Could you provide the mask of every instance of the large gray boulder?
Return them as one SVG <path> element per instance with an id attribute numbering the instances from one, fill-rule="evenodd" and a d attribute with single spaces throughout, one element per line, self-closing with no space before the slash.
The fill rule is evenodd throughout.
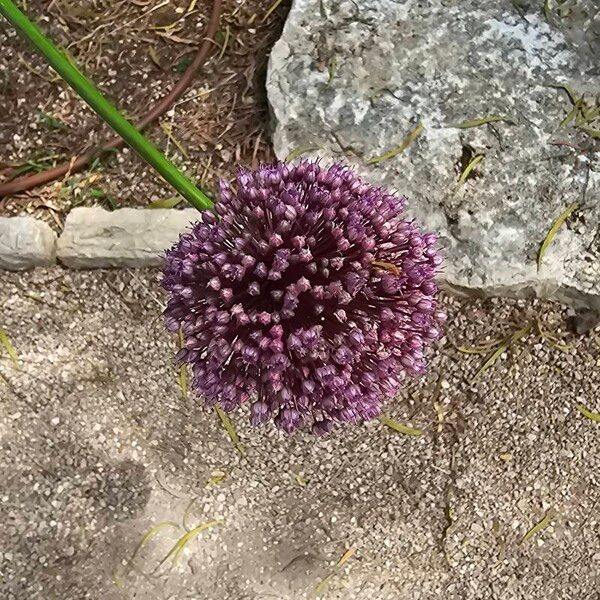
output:
<path id="1" fill-rule="evenodd" d="M 41 266 L 49 266 L 55 262 L 56 244 L 56 235 L 50 227 L 45 223 L 28 216 L 20 217 L 0 217 L 0 269 L 12 270 L 16 271 Z"/>
<path id="2" fill-rule="evenodd" d="M 487 294 L 542 295 L 600 308 L 600 140 L 600 117 L 578 128 L 574 119 L 560 127 L 573 105 L 566 90 L 550 86 L 565 83 L 593 110 L 600 94 L 600 18 L 595 0 L 570 3 L 570 14 L 551 1 L 544 16 L 543 2 L 463 0 L 294 0 L 283 34 L 272 51 L 267 86 L 274 122 L 274 147 L 279 159 L 312 147 L 305 155 L 349 162 L 372 181 L 384 184 L 410 197 L 409 214 L 444 236 L 447 258 L 444 278 L 453 286 Z M 538 270 L 535 258 L 553 222 L 575 201 L 581 205 L 558 231 Z M 420 122 L 423 131 L 406 150 L 394 157 L 369 166 L 368 161 L 398 146 Z M 452 125 L 495 115 L 511 119 L 462 129 Z M 479 153 L 485 156 L 460 188 L 456 185 L 466 165 Z"/>

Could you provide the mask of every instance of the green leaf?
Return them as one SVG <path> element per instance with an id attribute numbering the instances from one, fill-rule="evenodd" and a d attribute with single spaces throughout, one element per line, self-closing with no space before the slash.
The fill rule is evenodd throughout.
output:
<path id="1" fill-rule="evenodd" d="M 181 365 L 178 374 L 178 381 L 183 397 L 186 398 L 188 394 L 188 383 L 187 370 L 187 366 L 185 365 Z"/>
<path id="2" fill-rule="evenodd" d="M 175 71 L 180 74 L 183 74 L 187 69 L 189 67 L 193 60 L 190 56 L 185 56 L 179 61 L 175 67 Z"/>
<path id="3" fill-rule="evenodd" d="M 58 130 L 62 130 L 67 129 L 66 125 L 54 117 L 43 112 L 39 114 L 39 122 L 50 129 Z"/>
<path id="4" fill-rule="evenodd" d="M 437 432 L 442 434 L 444 421 L 445 414 L 442 405 L 439 404 L 438 401 L 441 395 L 442 384 L 443 382 L 444 373 L 443 369 L 440 369 L 436 383 L 433 393 L 432 400 L 433 407 L 436 413 L 438 419 L 438 423 Z"/>
<path id="5" fill-rule="evenodd" d="M 513 118 L 499 115 L 490 115 L 490 116 L 468 120 L 466 120 L 460 123 L 451 125 L 449 127 L 464 129 L 469 128 L 478 127 L 489 123 L 500 122 L 506 122 L 514 125 L 517 124 Z"/>
<path id="6" fill-rule="evenodd" d="M 126 575 L 130 567 L 141 550 L 147 544 L 162 530 L 168 527 L 177 529 L 181 528 L 178 524 L 172 521 L 166 521 L 157 524 L 148 530 L 137 545 L 131 556 L 126 562 L 121 575 Z M 119 587 L 123 587 L 123 583 L 115 570 L 114 577 L 115 584 Z"/>
<path id="7" fill-rule="evenodd" d="M 538 273 L 541 267 L 542 260 L 548 248 L 551 244 L 558 231 L 563 224 L 573 213 L 579 206 L 579 202 L 576 201 L 570 204 L 558 217 L 554 222 L 551 227 L 541 245 L 538 254 L 537 265 Z"/>
<path id="8" fill-rule="evenodd" d="M 215 410 L 221 422 L 232 442 L 241 456 L 246 456 L 246 451 L 245 447 L 241 443 L 237 433 L 233 424 L 229 418 L 227 414 L 220 406 L 216 405 Z"/>
<path id="9" fill-rule="evenodd" d="M 399 433 L 406 435 L 415 436 L 419 436 L 423 435 L 423 430 L 404 425 L 393 419 L 384 415 L 378 417 L 381 422 L 388 427 Z"/>
<path id="10" fill-rule="evenodd" d="M 185 148 L 177 138 L 173 134 L 173 128 L 171 123 L 160 123 L 160 127 L 164 133 L 167 138 L 175 145 L 182 155 L 189 159 L 189 155 Z"/>
<path id="11" fill-rule="evenodd" d="M 367 164 L 378 164 L 394 157 L 402 153 L 414 142 L 421 133 L 423 129 L 423 125 L 420 121 L 414 129 L 409 132 L 409 133 L 400 145 L 381 155 L 373 158 L 367 161 Z"/>
<path id="12" fill-rule="evenodd" d="M 593 412 L 589 410 L 584 406 L 581 404 L 577 404 L 576 407 L 579 412 L 585 417 L 595 422 L 596 422 L 600 423 L 600 413 Z"/>
<path id="13" fill-rule="evenodd" d="M 319 9 L 321 18 L 327 18 L 327 14 L 324 3 L 324 0 L 319 0 Z"/>
<path id="14" fill-rule="evenodd" d="M 96 153 L 96 157 L 94 159 L 91 163 L 89 169 L 90 171 L 94 170 L 100 166 L 103 160 L 109 157 L 110 155 L 118 153 L 118 150 L 115 148 L 99 148 Z"/>
<path id="15" fill-rule="evenodd" d="M 173 197 L 175 198 L 170 198 L 157 200 L 152 202 L 148 205 L 148 208 L 153 209 L 166 209 L 173 208 L 180 204 L 183 198 L 177 198 Z"/>
<path id="16" fill-rule="evenodd" d="M 100 189 L 96 188 L 89 188 L 87 191 L 88 195 L 92 198 L 106 202 L 109 208 L 112 212 L 118 208 L 117 202 L 110 196 Z"/>
<path id="17" fill-rule="evenodd" d="M 0 344 L 2 344 L 6 350 L 11 360 L 16 368 L 19 368 L 19 364 L 18 355 L 11 341 L 5 331 L 0 327 Z"/>
<path id="18" fill-rule="evenodd" d="M 525 16 L 525 11 L 527 10 L 528 6 L 526 0 L 511 0 L 512 5 L 513 5 L 519 14 L 523 17 Z"/>
<path id="19" fill-rule="evenodd" d="M 580 105 L 579 100 L 578 102 L 573 108 L 560 123 L 559 125 L 560 127 L 564 127 L 569 124 L 572 120 L 576 119 L 578 114 L 579 114 L 580 109 Z"/>
<path id="20" fill-rule="evenodd" d="M 480 162 L 484 159 L 485 155 L 483 154 L 475 154 L 471 159 L 461 174 L 456 186 L 456 189 L 460 188 L 464 184 L 471 173 Z"/>
<path id="21" fill-rule="evenodd" d="M 39 172 L 44 169 L 39 167 L 36 164 L 29 162 L 16 168 L 11 172 L 9 176 L 6 180 L 6 182 L 11 181 L 16 178 L 20 176 L 29 172 Z"/>
<path id="22" fill-rule="evenodd" d="M 522 538 L 521 543 L 523 543 L 527 541 L 542 531 L 550 525 L 554 517 L 548 511 L 542 519 L 530 529 L 526 533 Z"/>
<path id="23" fill-rule="evenodd" d="M 600 104 L 594 108 L 590 108 L 584 103 L 581 110 L 586 123 L 589 123 L 594 120 L 600 116 Z"/>

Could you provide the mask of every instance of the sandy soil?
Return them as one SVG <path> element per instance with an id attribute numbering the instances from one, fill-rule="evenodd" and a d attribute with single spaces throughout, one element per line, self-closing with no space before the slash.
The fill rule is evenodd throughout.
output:
<path id="1" fill-rule="evenodd" d="M 0 345 L 0 512 L 0 596 L 4 599 L 153 599 L 252 600 L 316 598 L 356 600 L 595 599 L 600 596 L 600 425 L 578 412 L 577 403 L 599 412 L 600 349 L 593 334 L 565 337 L 570 349 L 554 347 L 533 330 L 473 382 L 487 355 L 457 351 L 504 336 L 539 316 L 545 331 L 563 337 L 566 311 L 559 305 L 535 302 L 444 299 L 451 317 L 447 336 L 439 345 L 428 377 L 412 384 L 385 411 L 398 422 L 422 429 L 423 436 L 400 435 L 378 422 L 339 430 L 323 440 L 302 433 L 289 438 L 271 428 L 251 430 L 243 413 L 231 416 L 247 454 L 241 456 L 214 413 L 182 393 L 171 358 L 178 343 L 161 328 L 159 274 L 153 271 L 75 272 L 54 269 L 21 275 L 0 273 L 0 323 L 20 356 L 17 370 Z M 179 556 L 166 558 L 188 527 L 192 530 Z M 219 520 L 204 532 L 192 528 Z"/>

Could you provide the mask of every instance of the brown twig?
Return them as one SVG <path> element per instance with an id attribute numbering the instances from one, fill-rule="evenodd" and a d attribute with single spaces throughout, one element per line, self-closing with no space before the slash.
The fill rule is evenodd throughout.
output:
<path id="1" fill-rule="evenodd" d="M 181 78 L 167 95 L 162 98 L 137 124 L 138 129 L 142 130 L 152 123 L 169 109 L 180 98 L 190 85 L 198 70 L 202 66 L 211 50 L 215 48 L 214 38 L 218 29 L 222 7 L 222 0 L 213 0 L 212 12 L 203 42 L 193 61 L 186 70 Z M 78 156 L 73 157 L 60 165 L 46 171 L 18 178 L 0 185 L 0 198 L 18 193 L 59 179 L 68 174 L 72 174 L 83 170 L 88 164 L 108 150 L 113 150 L 122 146 L 125 142 L 119 137 L 113 137 L 97 147 Z"/>

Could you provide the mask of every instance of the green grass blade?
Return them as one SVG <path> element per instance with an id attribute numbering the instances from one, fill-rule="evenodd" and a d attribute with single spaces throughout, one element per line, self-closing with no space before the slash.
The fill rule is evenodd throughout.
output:
<path id="1" fill-rule="evenodd" d="M 183 514 L 182 519 L 182 524 L 184 529 L 188 532 L 192 529 L 188 526 L 187 521 L 192 508 L 196 502 L 199 498 L 198 496 L 192 499 L 188 504 Z"/>
<path id="2" fill-rule="evenodd" d="M 474 382 L 478 380 L 489 368 L 493 366 L 500 356 L 515 342 L 521 339 L 531 331 L 531 325 L 528 325 L 518 330 L 512 334 L 502 342 L 500 344 L 489 356 L 479 368 L 473 377 L 472 381 Z"/>
<path id="3" fill-rule="evenodd" d="M 181 391 L 183 397 L 186 398 L 188 394 L 188 385 L 187 368 L 186 364 L 180 366 L 178 374 L 178 381 Z"/>
<path id="4" fill-rule="evenodd" d="M 221 471 L 214 471 L 211 475 L 211 477 L 207 480 L 206 485 L 208 487 L 216 485 L 218 485 L 226 479 L 227 475 L 225 472 Z"/>
<path id="5" fill-rule="evenodd" d="M 580 109 L 579 105 L 575 105 L 573 109 L 568 113 L 564 119 L 560 122 L 559 127 L 564 127 L 567 125 L 576 118 L 578 114 Z"/>
<path id="6" fill-rule="evenodd" d="M 225 25 L 225 31 L 224 38 L 222 42 L 222 45 L 221 50 L 218 56 L 217 60 L 221 60 L 225 53 L 229 44 L 231 34 L 231 30 L 229 25 Z"/>
<path id="7" fill-rule="evenodd" d="M 6 350 L 9 356 L 15 367 L 15 368 L 19 368 L 19 364 L 18 355 L 10 339 L 4 330 L 0 327 L 0 344 L 2 344 Z"/>
<path id="8" fill-rule="evenodd" d="M 340 558 L 337 564 L 337 568 L 342 566 L 356 553 L 357 549 L 358 548 L 351 548 L 347 550 L 346 550 L 342 556 Z"/>
<path id="9" fill-rule="evenodd" d="M 462 172 L 456 186 L 456 189 L 460 188 L 465 182 L 477 165 L 484 159 L 485 155 L 483 154 L 475 154 L 471 159 Z"/>
<path id="10" fill-rule="evenodd" d="M 301 487 L 306 487 L 308 483 L 308 481 L 302 474 L 298 473 L 295 476 L 296 483 Z"/>
<path id="11" fill-rule="evenodd" d="M 278 7 L 281 4 L 282 0 L 275 0 L 275 1 L 267 11 L 264 16 L 261 22 L 265 22 L 270 16 Z"/>
<path id="12" fill-rule="evenodd" d="M 327 84 L 329 86 L 330 86 L 335 76 L 337 69 L 337 59 L 334 55 L 330 60 L 328 64 L 328 74 L 329 78 Z"/>
<path id="13" fill-rule="evenodd" d="M 497 340 L 495 341 L 474 346 L 454 346 L 459 352 L 467 354 L 484 354 L 488 353 L 493 349 L 495 349 L 498 345 L 502 343 L 502 340 Z"/>
<path id="14" fill-rule="evenodd" d="M 246 451 L 245 447 L 241 443 L 237 433 L 234 426 L 226 412 L 219 406 L 215 406 L 215 410 L 223 426 L 232 442 L 241 456 L 246 456 Z"/>
<path id="15" fill-rule="evenodd" d="M 600 129 L 596 129 L 588 126 L 586 125 L 579 125 L 578 128 L 579 129 L 584 132 L 591 137 L 595 139 L 600 139 Z"/>
<path id="16" fill-rule="evenodd" d="M 326 589 L 335 575 L 335 570 L 321 580 L 315 587 L 313 591 L 313 597 L 321 595 Z M 356 552 L 357 548 L 351 548 L 346 550 L 335 565 L 336 570 L 343 566 Z"/>
<path id="17" fill-rule="evenodd" d="M 451 125 L 448 127 L 463 129 L 477 127 L 487 124 L 497 122 L 506 122 L 514 125 L 516 122 L 513 118 L 505 116 L 497 115 L 491 115 L 485 117 L 466 120 L 460 123 Z"/>
<path id="18" fill-rule="evenodd" d="M 306 145 L 308 146 L 303 146 L 296 148 L 289 153 L 286 158 L 286 162 L 291 162 L 295 160 L 306 153 L 315 151 L 320 149 L 319 146 L 313 145 Z"/>
<path id="19" fill-rule="evenodd" d="M 574 89 L 569 86 L 565 84 L 549 84 L 548 88 L 549 87 L 557 89 L 561 89 L 565 91 L 573 105 L 577 104 L 579 98 L 578 97 L 577 93 Z"/>
<path id="20" fill-rule="evenodd" d="M 367 161 L 367 164 L 378 164 L 395 157 L 405 151 L 417 138 L 421 133 L 423 129 L 423 125 L 420 121 L 414 129 L 410 131 L 400 145 L 379 156 L 373 158 Z"/>
<path id="21" fill-rule="evenodd" d="M 183 398 L 187 398 L 188 394 L 188 379 L 187 364 L 182 364 L 179 369 L 177 378 L 181 391 Z M 181 328 L 178 333 L 179 339 L 179 347 L 183 349 L 185 342 Z"/>
<path id="22" fill-rule="evenodd" d="M 41 112 L 39 115 L 39 122 L 50 129 L 59 130 L 64 130 L 68 127 L 62 122 L 47 113 Z"/>
<path id="23" fill-rule="evenodd" d="M 538 272 L 540 270 L 543 258 L 548 248 L 551 244 L 559 229 L 564 223 L 580 205 L 577 201 L 570 204 L 557 218 L 553 223 L 541 245 L 538 253 L 537 266 Z"/>
<path id="24" fill-rule="evenodd" d="M 581 404 L 577 404 L 576 407 L 579 412 L 585 417 L 595 422 L 596 422 L 600 423 L 600 413 L 593 412 L 589 410 L 584 406 Z"/>
<path id="25" fill-rule="evenodd" d="M 155 572 L 166 562 L 170 559 L 172 559 L 172 564 L 175 565 L 179 558 L 179 557 L 189 542 L 199 535 L 199 534 L 208 529 L 217 526 L 223 522 L 220 520 L 212 520 L 199 525 L 184 534 L 175 544 L 164 558 L 160 562 L 158 566 L 156 567 Z"/>
<path id="26" fill-rule="evenodd" d="M 115 584 L 119 587 L 123 587 L 123 583 L 120 577 L 127 574 L 134 561 L 144 546 L 148 544 L 154 537 L 164 529 L 168 527 L 177 529 L 181 528 L 178 524 L 172 521 L 166 521 L 157 524 L 149 529 L 144 535 L 134 550 L 130 558 L 126 561 L 121 575 L 118 575 L 116 570 L 113 577 Z"/>
<path id="27" fill-rule="evenodd" d="M 543 329 L 541 321 L 538 318 L 536 321 L 539 334 L 545 342 L 553 348 L 563 352 L 567 352 L 574 349 L 574 346 L 571 344 L 562 344 L 559 338 Z"/>
<path id="28" fill-rule="evenodd" d="M 505 341 L 487 358 L 477 371 L 473 377 L 473 381 L 477 381 L 484 372 L 494 365 L 497 360 L 508 348 L 508 343 L 509 342 Z"/>
<path id="29" fill-rule="evenodd" d="M 402 434 L 412 436 L 419 436 L 423 435 L 423 431 L 417 428 L 413 428 L 402 424 L 395 420 L 385 415 L 378 416 L 378 418 L 382 424 L 383 424 L 395 431 Z"/>
<path id="30" fill-rule="evenodd" d="M 329 585 L 334 575 L 335 574 L 331 573 L 324 578 L 320 581 L 314 589 L 314 596 L 318 596 L 324 592 L 325 590 Z"/>
<path id="31" fill-rule="evenodd" d="M 530 529 L 526 533 L 522 538 L 521 543 L 523 543 L 529 540 L 536 535 L 542 531 L 550 525 L 553 519 L 553 514 L 552 516 L 548 511 L 542 519 Z"/>

